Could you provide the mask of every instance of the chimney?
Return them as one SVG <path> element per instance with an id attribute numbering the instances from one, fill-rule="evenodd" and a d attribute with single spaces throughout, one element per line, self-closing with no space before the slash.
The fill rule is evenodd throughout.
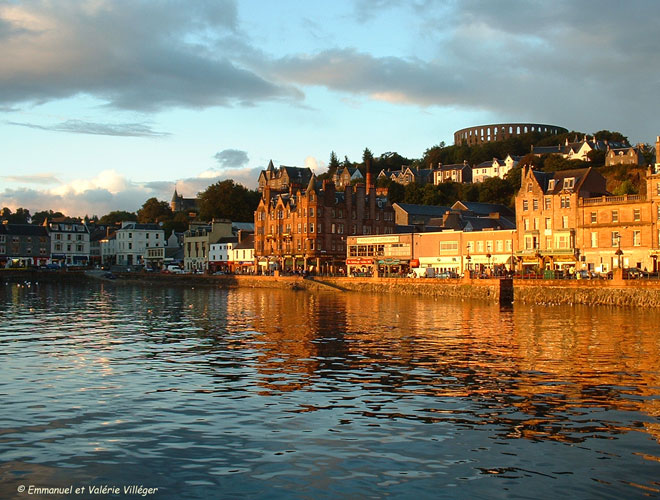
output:
<path id="1" fill-rule="evenodd" d="M 333 181 L 329 179 L 325 179 L 323 182 L 324 200 L 324 205 L 329 206 L 333 206 L 335 202 L 335 185 Z"/>
<path id="2" fill-rule="evenodd" d="M 367 158 L 365 162 L 366 176 L 366 195 L 370 195 L 369 194 L 372 188 L 372 184 L 371 163 L 371 159 Z"/>

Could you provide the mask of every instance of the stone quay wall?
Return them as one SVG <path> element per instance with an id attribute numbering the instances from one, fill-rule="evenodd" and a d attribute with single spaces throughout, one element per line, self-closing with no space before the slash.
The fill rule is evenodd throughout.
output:
<path id="1" fill-rule="evenodd" d="M 576 304 L 591 305 L 602 305 L 632 307 L 660 307 L 660 280 L 618 280 L 514 280 L 513 288 L 514 292 L 514 302 L 533 304 L 552 305 L 572 305 Z"/>

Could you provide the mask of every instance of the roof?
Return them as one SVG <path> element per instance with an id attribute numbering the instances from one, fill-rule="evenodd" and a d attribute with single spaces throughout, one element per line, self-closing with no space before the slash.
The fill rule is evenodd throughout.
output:
<path id="1" fill-rule="evenodd" d="M 14 235 L 19 236 L 26 236 L 47 237 L 48 233 L 45 227 L 40 225 L 22 224 L 0 224 L 0 234 Z"/>
<path id="2" fill-rule="evenodd" d="M 153 223 L 129 223 L 120 228 L 123 230 L 162 230 L 162 227 L 157 224 Z"/>
<path id="3" fill-rule="evenodd" d="M 477 215 L 486 216 L 492 213 L 498 213 L 504 216 L 514 216 L 514 212 L 507 206 L 500 204 L 473 202 L 464 202 L 458 201 L 450 208 L 457 210 L 467 210 Z"/>
<path id="4" fill-rule="evenodd" d="M 237 243 L 239 238 L 231 236 L 233 237 L 223 237 L 217 238 L 219 239 L 213 243 L 215 244 L 236 243 Z"/>
<path id="5" fill-rule="evenodd" d="M 249 234 L 240 242 L 236 245 L 234 247 L 235 250 L 244 249 L 250 249 L 254 248 L 254 236 L 253 234 Z"/>
<path id="6" fill-rule="evenodd" d="M 439 168 L 440 171 L 459 170 L 460 170 L 467 167 L 467 168 L 471 168 L 469 164 L 467 163 L 459 163 L 461 164 L 456 164 L 440 165 Z"/>
<path id="7" fill-rule="evenodd" d="M 420 215 L 435 216 L 433 215 L 442 216 L 451 208 L 446 206 L 423 205 L 411 204 L 399 203 L 395 203 L 394 206 L 400 208 L 404 211 L 411 215 Z"/>

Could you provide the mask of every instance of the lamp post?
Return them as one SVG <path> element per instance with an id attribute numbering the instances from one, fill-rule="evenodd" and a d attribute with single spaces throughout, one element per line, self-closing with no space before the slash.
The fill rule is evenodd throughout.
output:
<path id="1" fill-rule="evenodd" d="M 469 243 L 466 247 L 467 251 L 467 255 L 465 259 L 466 259 L 467 263 L 467 272 L 469 273 L 471 272 L 470 267 L 471 256 L 470 255 L 470 247 Z"/>
<path id="2" fill-rule="evenodd" d="M 622 268 L 621 261 L 621 256 L 623 255 L 623 251 L 621 249 L 621 236 L 619 233 L 617 236 L 617 243 L 618 247 L 616 252 L 615 253 L 617 256 L 618 264 L 618 268 L 621 269 Z"/>

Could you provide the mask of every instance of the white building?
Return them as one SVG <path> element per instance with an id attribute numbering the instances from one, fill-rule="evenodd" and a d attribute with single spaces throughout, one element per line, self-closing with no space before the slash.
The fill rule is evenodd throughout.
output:
<path id="1" fill-rule="evenodd" d="M 57 219 L 57 221 L 52 221 L 45 220 L 43 225 L 48 229 L 51 243 L 51 261 L 57 263 L 62 263 L 68 265 L 88 265 L 90 254 L 90 235 L 88 229 L 85 224 L 74 219 Z"/>
<path id="2" fill-rule="evenodd" d="M 217 242 L 210 245 L 209 256 L 209 268 L 211 272 L 220 271 L 228 271 L 232 270 L 233 256 L 233 248 L 238 242 L 238 237 L 225 237 L 219 239 Z"/>
<path id="3" fill-rule="evenodd" d="M 158 224 L 145 224 L 124 221 L 121 228 L 116 233 L 116 263 L 123 266 L 140 265 L 144 265 L 147 254 L 147 248 L 158 247 L 164 247 L 166 242 L 164 230 Z"/>
<path id="4" fill-rule="evenodd" d="M 101 262 L 105 265 L 115 264 L 116 262 L 117 251 L 116 238 L 116 232 L 113 232 L 100 241 Z"/>
<path id="5" fill-rule="evenodd" d="M 520 158 L 509 154 L 504 160 L 500 160 L 494 157 L 492 161 L 483 162 L 474 167 L 473 168 L 472 176 L 473 182 L 483 182 L 486 178 L 497 177 L 504 179 L 511 169 L 517 165 Z"/>

